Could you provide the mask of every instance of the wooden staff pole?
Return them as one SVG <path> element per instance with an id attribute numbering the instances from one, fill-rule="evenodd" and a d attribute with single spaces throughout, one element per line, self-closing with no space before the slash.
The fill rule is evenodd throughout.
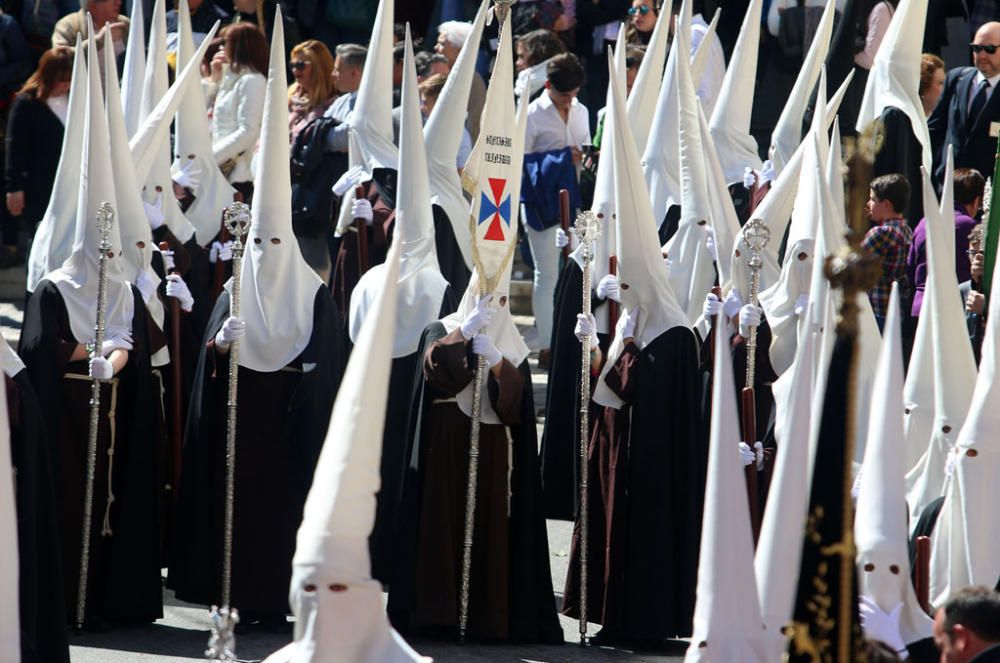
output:
<path id="1" fill-rule="evenodd" d="M 359 278 L 365 274 L 369 268 L 368 239 L 368 225 L 366 220 L 362 218 L 355 218 L 354 222 L 357 233 L 358 269 L 358 274 Z M 365 197 L 363 186 L 357 186 L 355 189 L 355 199 L 359 200 Z"/>
<path id="2" fill-rule="evenodd" d="M 170 350 L 172 383 L 171 388 L 171 455 L 172 461 L 171 484 L 171 495 L 176 497 L 180 479 L 182 443 L 182 415 L 183 391 L 181 357 L 182 357 L 180 323 L 181 311 L 179 299 L 171 297 L 169 302 L 171 322 L 170 329 Z M 161 251 L 170 250 L 169 243 L 160 241 L 159 246 Z M 176 266 L 170 270 L 170 274 L 177 273 Z"/>

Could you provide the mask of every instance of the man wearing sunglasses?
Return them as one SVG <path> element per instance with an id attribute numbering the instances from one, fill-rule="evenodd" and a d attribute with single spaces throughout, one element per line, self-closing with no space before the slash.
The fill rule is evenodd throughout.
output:
<path id="1" fill-rule="evenodd" d="M 1000 132 L 1000 94 L 994 94 L 1000 82 L 1000 22 L 993 21 L 983 24 L 977 31 L 970 47 L 974 67 L 957 67 L 948 73 L 941 99 L 928 121 L 934 154 L 935 184 L 940 187 L 944 173 L 946 148 L 950 143 L 954 148 L 955 168 L 973 168 L 984 174 L 993 173 L 997 145 L 997 137 Z"/>

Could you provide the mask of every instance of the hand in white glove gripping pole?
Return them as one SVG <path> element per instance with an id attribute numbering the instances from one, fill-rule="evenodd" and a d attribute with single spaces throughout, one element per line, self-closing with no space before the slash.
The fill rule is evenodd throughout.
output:
<path id="1" fill-rule="evenodd" d="M 490 369 L 499 364 L 503 359 L 502 354 L 496 346 L 492 339 L 486 334 L 478 334 L 472 340 L 472 349 L 475 354 L 483 356 Z"/>
<path id="2" fill-rule="evenodd" d="M 734 287 L 730 289 L 730 290 L 722 304 L 722 311 L 727 321 L 738 315 L 743 304 L 739 291 Z"/>
<path id="3" fill-rule="evenodd" d="M 569 245 L 570 250 L 573 251 L 577 249 L 579 245 L 579 239 L 575 229 L 571 227 L 568 231 L 564 231 L 560 226 L 556 230 L 555 244 L 557 249 L 561 249 Z"/>
<path id="4" fill-rule="evenodd" d="M 740 309 L 739 318 L 739 334 L 745 338 L 749 336 L 751 327 L 758 327 L 761 321 L 762 309 L 751 304 L 747 304 Z"/>
<path id="5" fill-rule="evenodd" d="M 894 650 L 903 659 L 908 658 L 908 653 L 900 632 L 900 620 L 903 603 L 897 603 L 891 612 L 887 613 L 882 610 L 875 600 L 862 594 L 859 598 L 859 613 L 862 627 L 867 638 L 882 641 Z"/>
<path id="6" fill-rule="evenodd" d="M 182 187 L 195 191 L 200 181 L 201 171 L 194 159 L 190 159 L 185 161 L 172 176 L 174 182 Z"/>
<path id="7" fill-rule="evenodd" d="M 94 379 L 101 380 L 110 380 L 113 376 L 113 367 L 110 361 L 103 357 L 95 357 L 90 360 L 89 365 L 89 376 Z"/>
<path id="8" fill-rule="evenodd" d="M 241 338 L 245 335 L 246 325 L 245 321 L 230 315 L 226 320 L 215 337 L 216 345 L 221 349 L 225 349 L 229 348 L 232 342 Z"/>
<path id="9" fill-rule="evenodd" d="M 188 313 L 192 310 L 194 301 L 193 297 L 188 287 L 179 274 L 171 274 L 166 277 L 166 296 L 178 299 L 181 309 Z"/>
<path id="10" fill-rule="evenodd" d="M 351 208 L 351 219 L 363 219 L 368 226 L 373 225 L 373 209 L 370 201 L 364 198 L 353 200 Z"/>
<path id="11" fill-rule="evenodd" d="M 718 253 L 714 228 L 705 225 L 706 239 L 706 248 L 714 262 L 718 262 Z"/>
<path id="12" fill-rule="evenodd" d="M 214 241 L 211 246 L 209 254 L 209 261 L 214 264 L 219 260 L 225 262 L 233 260 L 233 243 L 231 240 L 224 243 L 218 241 Z"/>
<path id="13" fill-rule="evenodd" d="M 148 203 L 143 200 L 143 205 L 146 216 L 151 229 L 155 230 L 162 226 L 165 222 L 165 214 L 163 210 L 163 195 L 161 191 L 157 195 L 153 203 Z"/>
<path id="14" fill-rule="evenodd" d="M 703 315 L 705 319 L 711 321 L 717 314 L 721 313 L 723 309 L 723 305 L 718 296 L 713 293 L 707 293 L 703 309 Z"/>
<path id="15" fill-rule="evenodd" d="M 616 302 L 621 302 L 620 289 L 619 281 L 617 276 L 612 274 L 608 274 L 601 279 L 597 286 L 596 291 L 598 297 L 602 299 L 610 299 Z"/>
<path id="16" fill-rule="evenodd" d="M 747 443 L 741 441 L 739 444 L 739 453 L 742 464 L 745 467 L 756 461 L 756 467 L 758 471 L 763 469 L 764 459 L 763 446 L 761 441 L 756 442 L 752 449 Z"/>
<path id="17" fill-rule="evenodd" d="M 359 165 L 351 168 L 343 174 L 333 186 L 331 191 L 338 197 L 343 198 L 347 191 L 371 178 L 365 171 L 364 167 Z"/>
<path id="18" fill-rule="evenodd" d="M 491 322 L 494 311 L 489 305 L 492 300 L 492 295 L 484 295 L 477 303 L 476 307 L 465 319 L 461 325 L 461 331 L 462 335 L 465 340 L 471 340 L 482 329 L 488 326 Z"/>
<path id="19" fill-rule="evenodd" d="M 577 322 L 574 329 L 574 333 L 580 342 L 583 343 L 585 339 L 589 338 L 590 342 L 591 348 L 596 348 L 599 344 L 599 339 L 596 330 L 596 321 L 593 314 L 587 314 L 579 313 L 577 316 Z"/>

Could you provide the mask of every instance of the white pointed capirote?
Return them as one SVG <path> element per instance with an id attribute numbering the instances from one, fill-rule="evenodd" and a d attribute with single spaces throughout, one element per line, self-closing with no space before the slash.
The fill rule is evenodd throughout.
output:
<path id="1" fill-rule="evenodd" d="M 693 80 L 700 80 L 703 75 L 708 62 L 708 58 L 712 43 L 716 36 L 716 31 L 721 13 L 721 9 L 717 9 L 702 39 L 696 48 L 690 62 L 690 68 Z"/>
<path id="2" fill-rule="evenodd" d="M 772 134 L 769 156 L 775 172 L 779 175 L 791 158 L 802 137 L 802 119 L 829 49 L 836 9 L 836 0 L 827 0 L 825 8 L 795 83 Z"/>
<path id="3" fill-rule="evenodd" d="M 78 35 L 75 51 L 74 61 L 62 147 L 50 197 L 47 208 L 36 230 L 27 261 L 27 291 L 33 293 L 39 281 L 48 273 L 61 266 L 72 250 L 81 176 L 81 156 L 86 123 L 87 93 L 87 77 L 86 58 L 81 56 L 87 50 L 81 48 L 81 41 Z"/>
<path id="4" fill-rule="evenodd" d="M 899 625 L 901 638 L 907 644 L 930 637 L 933 623 L 920 607 L 911 582 L 908 547 L 907 508 L 905 493 L 905 469 L 902 461 L 903 427 L 903 364 L 898 283 L 893 283 L 884 332 L 884 341 L 876 370 L 868 438 L 859 485 L 854 525 L 859 593 L 873 599 L 885 613 L 891 613 L 899 603 L 903 604 Z"/>
<path id="5" fill-rule="evenodd" d="M 194 227 L 196 240 L 202 247 L 211 242 L 220 230 L 222 210 L 233 201 L 234 189 L 219 168 L 213 154 L 211 135 L 205 110 L 207 103 L 200 83 L 189 86 L 182 98 L 175 119 L 176 132 L 174 150 L 175 157 L 171 169 L 172 176 L 176 176 L 182 168 L 197 170 L 195 177 L 197 184 L 193 192 L 195 200 L 184 214 Z M 177 12 L 178 22 L 177 70 L 182 69 L 193 57 L 196 51 L 189 9 L 187 0 L 179 0 Z"/>
<path id="6" fill-rule="evenodd" d="M 124 67 L 121 84 L 123 110 L 127 135 L 130 140 L 135 134 L 140 123 L 143 82 L 145 78 L 146 60 L 145 30 L 130 30 L 125 55 Z M 133 2 L 129 25 L 138 26 L 145 26 L 142 2 Z"/>
<path id="7" fill-rule="evenodd" d="M 791 621 L 798 582 L 797 572 L 801 559 L 801 546 L 787 543 L 800 537 L 808 510 L 813 463 L 817 436 L 812 434 L 814 409 L 811 390 L 807 387 L 814 381 L 816 334 L 807 334 L 798 346 L 794 366 L 777 379 L 772 386 L 776 406 L 775 436 L 782 453 L 777 454 L 768 500 L 763 517 L 758 545 L 754 558 L 762 618 L 766 628 L 765 641 L 769 661 L 779 661 L 788 641 L 780 630 Z"/>
<path id="8" fill-rule="evenodd" d="M 101 51 L 104 55 L 106 104 L 110 154 L 115 165 L 113 176 L 116 204 L 116 221 L 119 225 L 125 279 L 132 283 L 145 282 L 144 287 L 140 288 L 148 313 L 157 326 L 163 330 L 164 308 L 156 289 L 161 280 L 152 266 L 151 261 L 155 245 L 150 226 L 146 219 L 139 186 L 135 177 L 122 108 L 121 95 L 113 49 L 107 43 Z M 163 356 L 157 364 L 164 363 L 167 357 Z"/>
<path id="9" fill-rule="evenodd" d="M 424 329 L 439 318 L 448 283 L 441 273 L 436 253 L 434 222 L 428 190 L 428 172 L 420 110 L 420 100 L 409 29 L 407 23 L 403 74 L 399 139 L 399 156 L 394 237 L 393 242 L 402 244 L 402 256 L 399 271 L 399 293 L 395 327 L 382 330 L 393 335 L 392 357 L 397 358 L 416 353 Z M 377 265 L 362 276 L 352 293 L 350 304 L 350 334 L 352 341 L 356 340 L 382 286 L 384 265 Z"/>
<path id="10" fill-rule="evenodd" d="M 677 231 L 665 246 L 671 265 L 670 283 L 679 304 L 686 313 L 692 326 L 701 314 L 705 297 L 711 288 L 715 278 L 715 270 L 711 255 L 707 248 L 707 230 L 712 227 L 708 185 L 706 180 L 698 113 L 698 104 L 689 63 L 686 58 L 678 57 L 676 65 L 676 80 L 679 104 L 679 153 L 674 157 L 680 160 L 681 214 Z M 691 17 L 690 0 L 683 0 L 677 22 L 674 39 L 681 54 L 689 50 Z"/>
<path id="11" fill-rule="evenodd" d="M 781 269 L 778 258 L 778 252 L 781 242 L 773 239 L 783 237 L 793 209 L 804 151 L 804 143 L 798 143 L 786 166 L 772 183 L 769 191 L 759 206 L 755 210 L 751 218 L 760 220 L 769 228 L 771 240 L 762 251 L 761 290 L 768 288 L 779 279 Z M 826 103 L 826 124 L 824 131 L 828 130 L 839 109 L 840 104 L 853 77 L 853 70 L 845 79 L 835 95 Z M 733 287 L 737 288 L 743 301 L 747 301 L 749 294 L 749 282 L 745 271 L 734 270 Z M 742 229 L 734 245 L 734 251 L 745 247 Z"/>
<path id="12" fill-rule="evenodd" d="M 0 659 L 14 663 L 21 663 L 19 599 L 19 562 L 17 540 L 18 534 L 14 482 L 14 470 L 11 455 L 10 431 L 5 384 L 0 379 L 0 532 L 8 543 L 0 554 L 0 571 L 5 579 L 0 590 Z M 7 345 L 6 341 L 0 340 L 3 345 Z"/>
<path id="13" fill-rule="evenodd" d="M 944 493 L 947 457 L 958 436 L 959 430 L 967 415 L 976 382 L 977 370 L 971 344 L 954 342 L 967 336 L 962 300 L 954 294 L 958 291 L 955 261 L 953 188 L 954 182 L 952 153 L 949 145 L 941 205 L 948 204 L 947 208 L 940 207 L 934 197 L 928 171 L 924 170 L 923 190 L 927 231 L 927 253 L 928 275 L 921 318 L 928 316 L 932 322 L 934 416 L 924 454 L 907 475 L 907 500 L 911 509 L 911 525 L 915 526 L 926 505 Z"/>
<path id="14" fill-rule="evenodd" d="M 626 105 L 630 123 L 637 148 L 641 154 L 647 143 L 656 107 L 660 86 L 662 82 L 669 38 L 669 28 L 672 17 L 672 8 L 673 0 L 665 0 L 660 7 L 658 18 L 636 75 L 631 92 L 629 92 Z M 621 40 L 620 35 L 616 43 L 622 45 L 622 57 L 626 56 L 625 41 Z"/>
<path id="15" fill-rule="evenodd" d="M 166 225 L 179 241 L 186 242 L 194 235 L 195 229 L 182 212 L 173 194 L 173 182 L 170 171 L 171 158 L 168 136 L 164 135 L 160 142 L 151 146 L 153 153 L 149 174 L 140 182 L 144 185 L 143 198 L 147 203 L 154 203 L 160 198 Z M 161 99 L 167 94 L 169 84 L 168 73 L 164 0 L 155 0 L 149 36 L 150 41 L 139 121 L 146 122 Z"/>
<path id="16" fill-rule="evenodd" d="M 684 311 L 676 301 L 659 247 L 649 198 L 641 172 L 639 156 L 626 118 L 624 83 L 613 66 L 609 66 L 613 106 L 610 117 L 613 121 L 605 124 L 605 135 L 612 134 L 611 146 L 614 169 L 615 213 L 613 226 L 606 225 L 603 232 L 615 232 L 621 287 L 622 303 L 627 310 L 641 309 L 633 336 L 635 342 L 641 350 L 669 329 L 690 324 Z M 625 403 L 607 387 L 604 378 L 624 349 L 623 329 L 627 316 L 621 315 L 601 378 L 596 385 L 594 399 L 598 404 L 618 409 Z"/>
<path id="17" fill-rule="evenodd" d="M 86 81 L 86 109 L 85 131 L 82 142 L 81 173 L 74 239 L 71 253 L 62 266 L 44 277 L 58 289 L 67 311 L 70 327 L 76 341 L 81 344 L 93 341 L 97 306 L 101 239 L 97 224 L 98 208 L 104 203 L 109 203 L 117 210 L 106 117 L 100 72 L 101 66 L 94 39 L 89 40 L 86 51 L 88 55 L 88 73 Z M 125 278 L 124 261 L 121 257 L 120 220 L 116 212 L 109 234 L 111 249 L 107 262 L 107 306 L 105 315 L 107 334 L 111 337 L 131 329 L 134 307 L 133 295 Z M 95 34 L 88 15 L 89 34 Z"/>
<path id="18" fill-rule="evenodd" d="M 274 372 L 288 365 L 304 350 L 312 335 L 316 292 L 323 285 L 320 277 L 306 264 L 292 230 L 290 173 L 288 167 L 290 155 L 284 35 L 280 7 L 277 7 L 272 37 L 260 147 L 259 166 L 254 185 L 255 192 L 251 209 L 251 221 L 246 242 L 247 248 L 242 264 L 240 317 L 246 322 L 246 334 L 240 344 L 239 364 L 258 372 Z"/>
<path id="19" fill-rule="evenodd" d="M 767 657 L 764 640 L 765 630 L 760 608 L 754 567 L 746 563 L 755 555 L 747 495 L 744 485 L 744 473 L 736 451 L 741 435 L 736 411 L 734 379 L 728 339 L 725 334 L 716 334 L 714 360 L 710 441 L 692 639 L 684 660 L 689 663 L 764 663 L 775 659 Z"/>
<path id="20" fill-rule="evenodd" d="M 753 104 L 760 35 L 761 16 L 763 0 L 752 0 L 749 4 L 717 102 L 710 119 L 711 132 L 727 184 L 742 183 L 745 168 L 749 167 L 759 171 L 762 167 L 756 141 L 749 133 Z"/>
<path id="21" fill-rule="evenodd" d="M 732 263 L 730 259 L 737 236 L 741 228 L 738 216 L 732 198 L 729 193 L 725 177 L 709 127 L 709 123 L 703 112 L 699 111 L 700 135 L 703 147 L 705 175 L 709 197 L 709 205 L 715 238 L 716 251 L 719 258 L 717 262 L 720 283 L 724 285 L 731 282 L 732 274 Z"/>
<path id="22" fill-rule="evenodd" d="M 384 419 L 363 413 L 386 409 L 393 340 L 385 330 L 395 327 L 399 265 L 402 243 L 392 244 L 379 287 L 373 289 L 376 298 L 357 337 L 333 410 L 327 435 L 316 468 L 296 539 L 288 601 L 296 618 L 293 643 L 268 658 L 267 662 L 330 663 L 342 661 L 376 661 L 392 663 L 426 660 L 411 649 L 390 625 L 384 609 L 381 583 L 371 578 L 368 538 L 374 525 Z M 275 32 L 281 28 L 276 20 Z"/>
<path id="23" fill-rule="evenodd" d="M 424 126 L 423 133 L 425 141 L 431 203 L 442 208 L 447 216 L 465 264 L 471 271 L 473 267 L 472 246 L 468 223 L 469 205 L 463 194 L 461 182 L 456 166 L 456 162 L 464 130 L 469 95 L 475 72 L 475 65 L 490 0 L 483 0 L 472 25 L 472 29 L 451 70 L 435 105 Z"/>
<path id="24" fill-rule="evenodd" d="M 988 325 L 983 342 L 980 369 L 966 420 L 961 428 L 953 452 L 953 473 L 946 486 L 943 505 L 931 539 L 932 543 L 929 597 L 932 605 L 941 606 L 960 589 L 972 585 L 994 586 L 1000 574 L 1000 519 L 996 518 L 995 506 L 999 494 L 997 479 L 1000 474 L 1000 380 L 996 379 L 1000 361 L 1000 297 L 991 297 L 986 319 Z M 1000 292 L 1000 270 L 994 269 L 991 292 Z"/>
<path id="25" fill-rule="evenodd" d="M 931 142 L 927 122 L 919 95 L 923 38 L 928 8 L 928 0 L 900 0 L 873 62 L 868 78 L 856 126 L 859 132 L 881 115 L 885 108 L 894 107 L 906 114 L 910 121 L 914 135 L 922 146 L 922 165 L 930 172 L 932 168 Z"/>

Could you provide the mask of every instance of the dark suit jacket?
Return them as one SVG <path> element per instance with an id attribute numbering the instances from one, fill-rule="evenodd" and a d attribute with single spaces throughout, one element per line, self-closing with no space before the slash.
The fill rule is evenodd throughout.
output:
<path id="1" fill-rule="evenodd" d="M 996 645 L 982 652 L 971 660 L 970 663 L 1000 663 L 1000 645 Z"/>
<path id="2" fill-rule="evenodd" d="M 934 181 L 939 188 L 944 174 L 947 144 L 954 145 L 955 168 L 967 167 L 979 170 L 984 177 L 992 177 L 997 147 L 997 139 L 989 136 L 990 122 L 1000 122 L 1000 95 L 994 91 L 987 104 L 977 118 L 969 118 L 968 111 L 971 90 L 977 71 L 975 67 L 959 67 L 948 72 L 942 97 L 928 121 L 934 155 Z"/>

